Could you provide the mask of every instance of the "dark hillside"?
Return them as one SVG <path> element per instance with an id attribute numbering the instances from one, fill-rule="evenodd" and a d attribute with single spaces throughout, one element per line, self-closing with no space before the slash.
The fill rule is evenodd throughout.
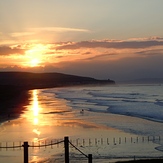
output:
<path id="1" fill-rule="evenodd" d="M 6 119 L 10 119 L 20 115 L 23 110 L 26 109 L 23 107 L 29 103 L 29 97 L 28 90 L 33 89 L 51 88 L 54 87 L 73 86 L 77 85 L 94 84 L 114 84 L 114 81 L 108 80 L 97 80 L 92 78 L 70 75 L 58 73 L 39 73 L 19 72 L 0 72 L 0 121 L 5 121 Z"/>
<path id="2" fill-rule="evenodd" d="M 22 87 L 25 89 L 44 88 L 52 87 L 69 86 L 87 84 L 114 84 L 114 81 L 110 80 L 99 80 L 92 78 L 88 77 L 84 77 L 72 75 L 63 74 L 59 73 L 38 73 L 20 72 L 0 72 L 0 85 L 10 85 L 15 86 Z"/>

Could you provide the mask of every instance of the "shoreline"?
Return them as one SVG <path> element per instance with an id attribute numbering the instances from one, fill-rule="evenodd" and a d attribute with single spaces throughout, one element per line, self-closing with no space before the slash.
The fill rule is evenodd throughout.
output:
<path id="1" fill-rule="evenodd" d="M 64 102 L 64 100 L 55 98 L 53 97 L 53 103 L 51 96 L 45 96 L 47 95 L 41 97 L 41 102 L 36 104 L 37 106 L 30 102 L 30 108 L 36 107 L 37 112 L 40 108 L 39 117 L 34 116 L 32 108 L 25 113 L 26 115 L 21 117 L 16 120 L 14 120 L 9 123 L 5 123 L 2 128 L 5 128 L 2 133 L 4 138 L 1 138 L 2 141 L 10 140 L 11 139 L 10 135 L 11 133 L 13 141 L 22 140 L 28 140 L 33 141 L 37 139 L 38 140 L 50 139 L 54 137 L 63 138 L 63 136 L 68 136 L 79 142 L 79 138 L 81 137 L 81 141 L 85 137 L 88 141 L 90 137 L 93 138 L 91 142 L 95 143 L 95 138 L 99 138 L 99 142 L 101 142 L 101 137 L 106 140 L 102 142 L 103 146 L 98 145 L 98 149 L 95 147 L 88 146 L 83 147 L 79 146 L 85 153 L 91 153 L 94 157 L 99 156 L 99 154 L 104 155 L 103 159 L 98 158 L 99 159 L 94 158 L 93 162 L 98 162 L 99 160 L 103 160 L 100 162 L 104 163 L 111 160 L 112 156 L 118 157 L 114 162 L 119 161 L 128 163 L 124 160 L 134 160 L 134 156 L 136 155 L 137 149 L 141 149 L 140 155 L 136 156 L 135 159 L 137 161 L 141 161 L 137 159 L 148 159 L 144 153 L 148 153 L 157 152 L 152 154 L 158 156 L 157 158 L 161 158 L 159 152 L 154 150 L 157 144 L 147 141 L 142 143 L 136 143 L 137 136 L 133 136 L 130 134 L 125 132 L 121 132 L 119 129 L 111 128 L 108 130 L 101 125 L 92 125 L 94 121 L 88 124 L 87 119 L 89 122 L 97 117 L 97 120 L 101 121 L 102 120 L 105 125 L 105 119 L 107 122 L 108 118 L 111 124 L 112 118 L 119 117 L 118 120 L 121 121 L 120 117 L 111 115 L 109 117 L 107 114 L 101 115 L 101 120 L 97 115 L 99 114 L 96 112 L 90 112 L 86 110 L 84 115 L 80 113 L 80 110 L 75 110 L 67 112 L 63 112 L 68 109 Z M 44 150 L 41 152 L 36 153 L 34 151 L 33 155 L 40 157 L 48 152 Z M 108 141 L 105 139 L 109 136 L 109 145 L 104 143 Z M 123 152 L 127 153 L 127 157 L 123 159 Z M 121 142 L 119 145 L 119 137 L 123 138 Z M 108 150 L 110 158 L 104 158 L 104 157 L 108 155 Z M 116 146 L 113 140 L 116 136 Z M 125 143 L 124 138 L 127 137 L 127 143 Z M 41 108 L 46 108 L 46 111 L 41 110 Z M 57 111 L 54 113 L 54 106 Z M 10 134 L 7 134 L 6 130 L 8 130 Z M 23 131 L 23 135 L 19 134 Z M 34 159 L 31 155 L 31 160 Z M 131 137 L 133 138 L 131 144 Z M 39 95 L 40 90 L 37 94 Z M 21 113 L 19 111 L 19 116 Z M 73 142 L 76 144 L 76 141 Z M 51 149 L 48 150 L 51 152 Z M 135 121 L 131 121 L 132 123 Z M 150 159 L 154 159 L 154 157 Z M 48 157 L 51 158 L 51 156 Z"/>
<path id="2" fill-rule="evenodd" d="M 101 85 L 102 86 L 107 85 L 111 85 L 113 84 L 103 83 L 95 83 L 83 84 L 79 83 L 77 84 L 64 85 L 52 86 L 40 86 L 30 87 L 26 87 L 11 85 L 0 85 L 0 104 L 1 102 L 0 110 L 1 114 L 0 115 L 0 125 L 5 122 L 18 118 L 21 115 L 22 111 L 26 108 L 23 108 L 24 105 L 28 105 L 29 104 L 30 94 L 28 93 L 30 90 L 39 89 L 37 90 L 42 89 L 59 88 L 70 87 L 89 86 L 97 86 Z"/>

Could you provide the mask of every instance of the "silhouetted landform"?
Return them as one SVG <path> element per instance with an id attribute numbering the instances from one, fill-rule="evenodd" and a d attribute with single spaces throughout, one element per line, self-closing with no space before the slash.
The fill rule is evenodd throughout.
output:
<path id="1" fill-rule="evenodd" d="M 107 80 L 98 80 L 93 78 L 87 77 L 78 76 L 65 74 L 59 73 L 38 73 L 20 72 L 0 72 L 0 85 L 4 85 L 17 86 L 27 90 L 32 89 L 37 89 L 55 87 L 72 86 L 76 85 L 95 84 L 112 84 L 116 83 L 114 81 L 109 79 Z"/>
<path id="2" fill-rule="evenodd" d="M 94 84 L 114 84 L 115 82 L 111 80 L 97 80 L 92 78 L 70 75 L 58 73 L 39 73 L 19 72 L 0 72 L 0 122 L 15 118 L 19 116 L 25 108 L 23 107 L 29 103 L 29 98 L 30 94 L 28 94 L 28 90 L 35 89 L 50 88 L 54 87 L 73 86 L 77 85 Z"/>
<path id="3" fill-rule="evenodd" d="M 143 159 L 142 160 L 138 160 L 126 161 L 119 161 L 116 163 L 163 163 L 163 159 L 145 159 L 147 160 Z"/>

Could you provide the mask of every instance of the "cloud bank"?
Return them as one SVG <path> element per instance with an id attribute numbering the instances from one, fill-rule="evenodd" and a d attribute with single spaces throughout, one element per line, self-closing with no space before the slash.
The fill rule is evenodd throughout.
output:
<path id="1" fill-rule="evenodd" d="M 9 46 L 0 46 L 0 56 L 3 56 L 15 54 L 21 55 L 24 54 L 24 50 L 22 49 L 19 48 L 21 47 L 12 48 Z"/>
<path id="2" fill-rule="evenodd" d="M 47 72 L 52 71 L 75 74 L 76 75 L 89 76 L 99 78 L 111 78 L 115 80 L 133 79 L 147 77 L 163 77 L 163 71 L 162 73 L 163 65 L 162 63 L 163 59 L 163 38 L 159 37 L 152 37 L 150 38 L 137 38 L 125 40 L 96 40 L 77 42 L 57 42 L 37 45 L 33 44 L 29 44 L 6 46 L 0 46 L 1 66 L 5 61 L 10 59 L 10 64 L 4 68 L 1 67 L 1 70 L 19 70 L 17 69 L 28 71 Z M 21 61 L 24 65 L 27 59 L 37 57 L 38 55 L 42 66 L 37 68 L 23 67 L 20 65 Z M 17 63 L 18 58 L 13 56 L 19 56 L 19 64 Z M 10 58 L 5 58 L 10 56 Z"/>
<path id="3" fill-rule="evenodd" d="M 148 40 L 142 40 L 144 41 L 136 40 L 127 41 L 125 40 L 107 40 L 91 41 L 87 41 L 77 42 L 66 45 L 59 46 L 57 49 L 60 50 L 67 49 L 71 49 L 88 48 L 108 48 L 125 49 L 130 49 L 147 48 L 157 46 L 162 46 L 163 44 L 163 39 L 152 40 L 150 39 Z"/>

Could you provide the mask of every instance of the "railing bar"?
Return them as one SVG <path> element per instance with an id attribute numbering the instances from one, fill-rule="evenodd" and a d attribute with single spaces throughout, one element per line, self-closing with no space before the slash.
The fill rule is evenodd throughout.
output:
<path id="1" fill-rule="evenodd" d="M 5 147 L 4 146 L 0 147 L 1 148 L 7 148 L 5 149 L 10 148 L 20 148 L 22 146 L 11 146 Z"/>
<path id="2" fill-rule="evenodd" d="M 7 141 L 6 143 L 6 152 L 7 150 Z"/>
<path id="3" fill-rule="evenodd" d="M 21 145 L 21 140 L 19 143 L 20 147 L 20 151 L 22 146 Z"/>
<path id="4" fill-rule="evenodd" d="M 33 142 L 28 146 L 31 147 L 44 147 L 46 148 L 47 146 L 51 146 L 52 149 L 53 147 L 53 145 L 57 145 L 64 142 L 64 140 L 59 141 L 55 142 L 51 140 L 52 141 L 45 140 L 43 145 L 39 140 L 38 144 Z M 17 142 L 0 142 L 0 150 L 2 149 L 6 149 L 7 152 L 7 149 L 11 148 L 15 149 L 16 148 L 20 148 L 20 149 L 22 148 L 21 141 Z M 161 141 L 162 136 L 148 136 L 146 137 L 142 137 L 142 142 L 146 142 L 146 141 L 148 142 L 153 140 L 153 141 L 157 140 Z M 135 141 L 136 142 L 138 143 L 139 142 L 139 138 L 137 137 L 135 138 L 131 137 L 131 143 Z M 80 142 L 80 140 L 78 139 L 76 139 L 76 145 L 79 146 Z M 85 143 L 85 140 L 83 139 L 82 138 L 81 143 L 84 147 Z M 81 152 L 78 148 L 73 145 L 72 142 L 69 143 L 75 148 Z M 88 141 L 90 145 L 91 145 L 93 141 L 91 140 L 93 139 L 89 139 Z M 97 137 L 96 139 L 95 137 L 95 145 L 97 145 L 98 141 Z M 101 145 L 105 144 L 104 143 L 104 141 L 101 137 Z M 119 143 L 122 143 L 122 139 L 120 137 L 119 139 Z M 113 142 L 116 143 L 116 139 L 114 137 Z M 127 138 L 125 136 L 125 143 L 127 142 Z M 107 144 L 109 144 L 109 140 L 107 137 Z"/>
<path id="5" fill-rule="evenodd" d="M 32 142 L 33 150 L 34 148 L 34 142 Z"/>
<path id="6" fill-rule="evenodd" d="M 48 144 L 44 145 L 46 144 L 42 145 L 37 145 L 35 146 L 29 145 L 29 147 L 41 147 L 50 146 L 62 143 L 63 141 L 64 143 L 63 139 L 62 141 L 55 143 L 50 144 L 52 143 Z"/>
<path id="7" fill-rule="evenodd" d="M 70 144 L 77 150 L 86 157 L 88 158 L 89 157 L 76 147 L 69 141 Z"/>
<path id="8" fill-rule="evenodd" d="M 51 150 L 53 148 L 52 141 L 51 139 Z"/>

